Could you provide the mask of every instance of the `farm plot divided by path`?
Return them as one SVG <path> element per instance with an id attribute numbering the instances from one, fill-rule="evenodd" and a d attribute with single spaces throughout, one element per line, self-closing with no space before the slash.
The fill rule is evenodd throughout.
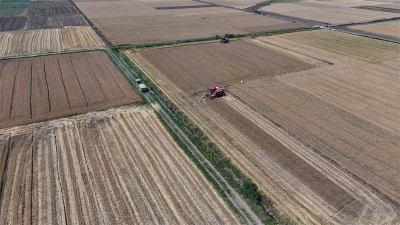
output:
<path id="1" fill-rule="evenodd" d="M 196 52 L 209 44 L 155 49 L 141 52 L 126 52 L 132 61 L 156 84 L 158 88 L 216 143 L 233 162 L 256 182 L 260 189 L 269 195 L 280 211 L 285 213 L 295 221 L 305 224 L 320 223 L 347 224 L 399 224 L 400 186 L 397 181 L 400 174 L 397 153 L 400 140 L 398 106 L 395 99 L 399 99 L 398 71 L 384 64 L 396 60 L 398 52 L 396 44 L 328 31 L 312 31 L 295 34 L 287 34 L 258 38 L 255 42 L 259 51 L 265 52 L 264 47 L 286 55 L 285 61 L 275 62 L 272 56 L 259 61 L 253 60 L 254 65 L 248 67 L 244 64 L 230 64 L 228 59 L 220 64 L 216 56 L 213 62 L 205 60 L 212 55 L 217 56 L 222 49 L 229 49 L 235 42 L 225 45 L 215 45 L 207 51 L 207 57 Z M 265 70 L 264 76 L 251 77 L 242 84 L 228 86 L 228 94 L 221 99 L 207 100 L 201 97 L 209 86 L 225 85 L 230 81 L 227 76 L 217 76 L 236 68 L 242 75 L 256 67 Z M 292 70 L 280 75 L 272 73 L 262 67 L 264 63 L 272 62 L 270 66 L 287 65 L 286 69 L 290 69 L 291 61 L 296 59 L 310 63 L 308 69 Z M 168 65 L 155 55 L 158 51 L 165 58 L 169 58 Z M 175 61 L 173 57 L 165 56 L 166 52 L 174 52 L 173 56 L 181 59 Z M 196 62 L 187 67 L 179 61 Z M 234 56 L 246 55 L 246 50 Z M 231 58 L 225 51 L 224 58 Z M 256 49 L 255 55 L 261 55 Z M 323 37 L 328 37 L 323 44 Z M 233 75 L 232 80 L 238 79 Z"/>
<path id="2" fill-rule="evenodd" d="M 93 30 L 91 27 L 83 27 L 68 27 L 60 29 L 27 30 L 23 31 L 0 32 L 0 57 L 8 57 L 26 55 L 34 55 L 46 53 L 52 53 L 77 50 L 86 49 L 104 48 L 105 44 Z"/>
<path id="3" fill-rule="evenodd" d="M 326 53 L 328 53 L 327 57 L 323 56 L 326 61 L 337 61 L 338 59 L 337 55 L 348 56 L 350 59 L 349 63 L 351 63 L 351 58 L 369 63 L 376 64 L 400 58 L 400 44 L 395 43 L 357 36 L 349 34 L 327 30 L 317 30 L 313 31 L 287 34 L 271 37 L 263 37 L 259 40 L 271 40 L 276 45 L 285 45 L 289 49 L 296 49 L 296 51 L 305 51 L 310 48 L 314 48 L 315 52 L 309 52 L 313 50 L 306 52 L 307 55 L 313 55 L 321 49 Z M 292 47 L 288 47 L 288 42 L 292 42 Z M 281 44 L 274 40 L 282 40 Z"/>
<path id="4" fill-rule="evenodd" d="M 123 76 L 110 60 L 105 52 L 98 51 L 92 52 L 60 55 L 0 61 L 0 66 L 1 70 L 0 77 L 0 104 L 1 109 L 0 118 L 0 127 L 10 126 L 35 121 L 66 115 L 121 105 L 130 103 L 140 101 L 140 97 L 136 94 Z"/>
<path id="5" fill-rule="evenodd" d="M 163 127 L 152 110 L 141 107 L 123 107 L 102 112 L 98 112 L 69 119 L 62 119 L 43 124 L 5 130 L 0 130 L 0 161 L 4 163 L 4 156 L 8 155 L 6 163 L 0 168 L 2 183 L 0 209 L 0 224 L 140 224 L 240 224 L 235 216 L 191 161 L 176 144 Z"/>
<path id="6" fill-rule="evenodd" d="M 400 38 L 400 20 L 392 20 L 394 21 L 389 21 L 377 23 L 363 25 L 351 26 L 349 28 L 377 34 L 379 35 L 383 35 L 391 37 Z"/>
<path id="7" fill-rule="evenodd" d="M 26 30 L 52 28 L 61 28 L 67 26 L 88 26 L 89 24 L 82 15 L 80 15 L 78 10 L 68 1 L 58 1 L 52 2 L 50 1 L 34 2 L 25 1 L 27 2 L 0 2 L 0 31 Z"/>
<path id="8" fill-rule="evenodd" d="M 88 18 L 106 37 L 110 41 L 115 45 L 124 44 L 133 44 L 163 42 L 190 39 L 212 37 L 216 35 L 233 34 L 239 34 L 251 32 L 257 32 L 302 27 L 305 25 L 256 15 L 232 9 L 220 7 L 192 8 L 157 10 L 156 7 L 163 7 L 163 2 L 158 2 L 155 7 L 154 4 L 131 1 L 78 1 L 75 2 L 79 8 Z M 165 8 L 171 4 L 164 2 Z M 192 2 L 186 5 L 191 6 Z M 185 3 L 183 1 L 180 6 Z"/>
<path id="9" fill-rule="evenodd" d="M 390 18 L 397 16 L 395 15 L 397 14 L 388 12 L 365 10 L 366 9 L 350 8 L 356 5 L 358 1 L 350 2 L 335 2 L 333 5 L 331 1 L 310 1 L 312 2 L 304 1 L 294 2 L 274 4 L 269 5 L 262 8 L 260 10 L 284 15 L 286 16 L 295 17 L 308 20 L 319 21 L 324 23 L 337 24 L 366 21 L 369 21 L 377 19 Z"/>
<path id="10" fill-rule="evenodd" d="M 313 68 L 313 66 L 300 60 L 260 46 L 248 41 L 235 41 L 225 45 L 215 43 L 192 45 L 177 47 L 150 50 L 129 54 L 133 57 L 141 57 L 155 66 L 158 70 L 163 72 L 181 90 L 186 93 L 193 93 L 207 90 L 207 88 L 215 85 L 224 86 L 238 83 L 242 80 L 245 81 L 267 76 L 272 76 L 285 73 Z"/>

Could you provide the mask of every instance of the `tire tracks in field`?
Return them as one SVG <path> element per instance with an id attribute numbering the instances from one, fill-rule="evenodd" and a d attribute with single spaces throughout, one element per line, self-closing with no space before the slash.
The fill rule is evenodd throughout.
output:
<path id="1" fill-rule="evenodd" d="M 231 136 L 220 129 L 214 129 L 219 126 L 211 122 L 209 118 L 198 112 L 202 110 L 196 107 L 192 104 L 189 101 L 181 92 L 177 93 L 175 87 L 169 83 L 167 78 L 161 79 L 162 75 L 158 73 L 159 77 L 155 76 L 148 68 L 143 65 L 135 58 L 127 56 L 135 63 L 135 65 L 140 69 L 155 83 L 160 83 L 158 87 L 175 104 L 199 127 L 204 131 L 217 146 L 224 150 L 225 154 L 234 161 L 235 165 L 240 169 L 244 171 L 258 183 L 263 185 L 258 186 L 269 194 L 280 193 L 276 195 L 285 196 L 280 206 L 285 206 L 285 213 L 288 215 L 295 215 L 303 220 L 313 224 L 316 223 L 315 219 L 303 215 L 307 215 L 311 212 L 307 212 L 304 207 L 299 209 L 299 204 L 296 200 L 289 198 L 286 192 L 272 179 L 264 179 L 260 177 L 270 177 L 262 171 L 251 160 L 249 161 L 248 156 L 244 155 L 241 149 L 245 148 L 239 143 L 234 141 Z M 153 105 L 154 108 L 161 107 L 157 105 Z M 271 188 L 274 190 L 265 189 L 265 187 Z M 145 58 L 140 60 L 146 62 Z M 277 197 L 272 200 L 277 201 Z M 162 80 L 162 83 L 157 81 Z M 233 149 L 236 151 L 231 151 Z"/>
<path id="2" fill-rule="evenodd" d="M 392 208 L 386 205 L 385 202 L 373 193 L 365 186 L 358 182 L 347 173 L 340 168 L 338 168 L 326 159 L 322 157 L 297 140 L 281 130 L 282 128 L 273 124 L 263 124 L 258 122 L 260 115 L 255 112 L 245 115 L 256 124 L 264 129 L 269 128 L 268 134 L 274 133 L 276 139 L 288 146 L 291 150 L 320 171 L 326 176 L 338 183 L 363 204 L 358 222 L 368 223 L 368 220 L 385 223 L 393 220 L 396 215 Z M 260 171 L 249 171 L 246 167 L 257 167 L 252 160 L 245 162 L 248 156 L 240 155 L 241 143 L 234 143 L 231 135 L 215 129 L 215 123 L 213 128 L 211 120 L 197 111 L 196 104 L 194 104 L 170 83 L 168 79 L 154 68 L 144 59 L 129 54 L 128 56 L 153 82 L 158 84 L 158 88 L 173 102 L 220 147 L 223 149 L 235 149 L 239 152 L 230 151 L 227 155 L 235 160 L 234 163 L 242 170 L 250 173 L 252 178 L 256 178 L 256 181 L 268 186 L 278 192 L 290 198 L 291 194 L 287 193 L 273 181 L 267 181 L 263 178 L 259 179 L 256 175 Z M 354 207 L 357 202 L 350 202 L 328 216 L 336 221 L 346 221 L 342 218 L 343 214 L 342 211 L 350 206 Z M 297 216 L 303 210 L 307 210 L 306 208 L 302 209 L 296 209 L 289 206 L 285 205 L 285 211 L 290 212 Z M 303 213 L 300 217 L 311 223 L 309 216 L 314 217 L 316 212 L 307 212 L 308 216 Z M 241 113 L 250 113 L 246 107 L 242 106 Z M 296 205 L 301 203 L 289 203 L 280 201 L 281 204 Z M 385 218 L 380 217 L 379 214 L 388 216 Z M 280 195 L 273 192 L 275 197 Z M 297 202 L 294 198 L 290 202 Z M 162 79 L 162 83 L 157 81 Z M 246 163 L 254 164 L 250 166 Z M 334 178 L 331 173 L 336 175 Z M 232 108 L 236 108 L 235 104 Z M 304 151 L 306 154 L 302 155 Z"/>
<path id="3" fill-rule="evenodd" d="M 388 207 L 379 197 L 374 194 L 366 187 L 357 181 L 348 174 L 335 166 L 325 158 L 324 158 L 312 149 L 294 138 L 283 129 L 267 119 L 261 114 L 250 108 L 244 103 L 229 95 L 224 97 L 223 101 L 227 102 L 232 108 L 234 108 L 251 121 L 262 129 L 266 131 L 276 139 L 305 161 L 311 165 L 327 177 L 336 183 L 340 184 L 340 186 L 359 201 L 364 204 L 363 208 L 372 209 L 378 209 L 378 212 L 374 212 L 375 214 L 382 215 L 390 215 L 394 218 L 396 216 L 391 207 Z M 341 217 L 344 216 L 339 214 L 342 209 L 354 202 L 354 199 L 352 202 L 347 204 L 334 213 L 331 217 L 337 216 Z M 367 214 L 361 214 L 358 218 L 367 217 Z M 367 212 L 371 213 L 371 209 Z"/>
<path id="4" fill-rule="evenodd" d="M 189 139 L 179 127 L 170 119 L 168 115 L 148 93 L 144 93 L 144 97 L 150 102 L 153 109 L 160 113 L 161 116 L 168 125 L 172 128 L 182 141 L 186 143 L 188 148 L 193 154 L 203 165 L 207 165 L 206 169 L 209 173 L 212 178 L 217 182 L 220 187 L 226 186 L 228 190 L 231 195 L 228 194 L 227 190 L 224 190 L 227 197 L 232 203 L 241 213 L 247 224 L 262 224 L 261 220 L 258 217 L 250 208 L 240 195 L 232 188 L 218 172 L 212 164 L 207 160 L 205 158 L 197 148 L 197 147 L 193 145 Z M 129 80 L 134 83 L 134 78 L 131 74 L 114 54 L 108 47 L 106 50 L 123 71 Z M 143 67 L 141 68 L 153 81 L 157 81 L 154 76 L 149 76 L 148 72 L 146 73 L 146 69 Z M 134 61 L 135 65 L 141 67 L 137 61 Z M 251 222 L 247 216 L 251 217 Z M 165 89 L 163 91 L 169 92 Z"/>

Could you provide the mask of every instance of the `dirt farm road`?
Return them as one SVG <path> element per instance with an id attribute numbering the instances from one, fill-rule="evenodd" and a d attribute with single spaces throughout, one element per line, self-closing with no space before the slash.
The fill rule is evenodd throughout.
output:
<path id="1" fill-rule="evenodd" d="M 206 164 L 206 169 L 220 187 L 226 187 L 231 195 L 228 194 L 227 190 L 224 191 L 233 205 L 238 209 L 239 209 L 243 216 L 246 220 L 247 224 L 263 224 L 259 218 L 250 208 L 243 198 L 239 194 L 238 192 L 231 187 L 219 173 L 215 168 L 201 153 L 192 143 L 189 139 L 179 127 L 170 119 L 168 115 L 154 99 L 148 93 L 144 93 L 144 96 L 148 102 L 150 102 L 153 109 L 160 113 L 161 116 L 168 125 L 172 128 L 182 141 L 186 143 L 188 148 L 192 153 L 203 165 Z M 134 78 L 131 74 L 126 68 L 119 60 L 110 49 L 107 48 L 106 50 L 119 66 L 130 80 L 134 83 Z"/>

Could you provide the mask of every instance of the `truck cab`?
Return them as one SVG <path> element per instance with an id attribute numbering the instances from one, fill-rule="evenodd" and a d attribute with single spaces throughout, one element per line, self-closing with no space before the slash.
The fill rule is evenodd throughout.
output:
<path id="1" fill-rule="evenodd" d="M 135 82 L 137 88 L 142 92 L 148 92 L 148 89 L 146 85 L 142 83 L 143 82 L 139 79 L 136 79 Z"/>

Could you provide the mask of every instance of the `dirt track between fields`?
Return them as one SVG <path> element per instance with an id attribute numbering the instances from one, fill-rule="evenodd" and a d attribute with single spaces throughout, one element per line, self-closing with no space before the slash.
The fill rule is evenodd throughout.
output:
<path id="1" fill-rule="evenodd" d="M 300 108 L 290 110 L 276 105 L 269 109 L 265 108 L 265 99 L 276 96 L 275 100 L 290 107 L 298 107 L 305 108 L 304 112 L 310 119 L 321 119 L 329 122 L 329 113 L 336 112 L 340 120 L 333 121 L 341 126 L 343 119 L 350 114 L 349 121 L 353 120 L 354 131 L 348 127 L 344 129 L 366 140 L 384 139 L 375 143 L 378 149 L 394 147 L 397 139 L 390 133 L 365 122 L 366 115 L 375 113 L 356 110 L 344 113 L 342 106 L 329 106 L 326 113 L 303 103 L 293 103 L 300 95 L 294 93 L 292 85 L 301 80 L 301 76 L 290 76 L 297 74 L 304 76 L 310 71 L 335 71 L 335 65 L 347 68 L 351 71 L 367 63 L 353 59 L 367 60 L 370 55 L 368 50 L 354 52 L 351 58 L 333 54 L 317 48 L 312 48 L 306 45 L 287 41 L 274 36 L 265 38 L 273 44 L 326 62 L 330 62 L 334 65 L 277 76 L 284 84 L 268 91 L 266 95 L 259 94 L 276 78 L 265 78 L 253 81 L 260 87 L 246 88 L 248 84 L 235 86 L 241 87 L 246 94 L 240 96 L 250 96 L 246 99 L 252 107 L 229 95 L 211 102 L 195 95 L 190 97 L 186 92 L 177 90 L 177 84 L 171 80 L 165 67 L 160 73 L 156 63 L 128 54 L 172 102 L 176 105 L 217 144 L 234 163 L 249 176 L 253 178 L 260 188 L 271 197 L 283 214 L 289 215 L 292 220 L 304 224 L 320 223 L 349 224 L 396 224 L 400 214 L 396 194 L 398 187 L 395 181 L 398 176 L 396 163 L 397 157 L 391 157 L 390 170 L 386 175 L 385 182 L 370 182 L 381 176 L 379 166 L 386 166 L 376 150 L 366 147 L 361 148 L 359 143 L 352 147 L 363 151 L 347 152 L 344 144 L 341 148 L 330 146 L 336 151 L 331 151 L 325 146 L 311 144 L 319 140 L 335 143 L 335 138 L 342 138 L 337 128 L 321 127 L 338 134 L 327 134 L 317 129 L 312 133 L 298 137 L 295 129 L 290 126 L 290 121 L 295 121 L 302 131 L 310 122 L 296 115 L 290 116 L 276 124 L 268 119 L 274 109 L 282 109 L 277 115 L 291 112 L 300 113 Z M 386 67 L 371 65 L 366 73 L 386 69 L 392 76 L 394 71 Z M 320 99 L 314 99 L 313 94 L 307 93 L 305 98 L 311 103 L 324 107 Z M 344 158 L 334 154 L 342 151 L 356 156 L 360 155 L 360 159 Z M 376 154 L 372 161 L 360 154 Z M 397 129 L 396 125 L 386 124 L 384 129 Z M 384 55 L 385 45 L 375 53 Z M 310 73 L 303 83 L 313 78 L 316 74 Z M 375 82 L 383 81 L 372 72 L 371 77 L 375 77 Z M 363 170 L 362 166 L 375 167 L 371 171 Z M 387 57 L 375 59 L 379 62 L 391 59 Z M 307 179 L 310 174 L 321 179 Z M 355 84 L 365 83 L 355 78 Z M 250 101 L 253 96 L 262 101 Z M 311 87 L 320 88 L 322 84 L 317 84 Z M 344 99 L 338 93 L 337 100 Z M 361 161 L 359 169 L 355 165 Z M 314 90 L 307 85 L 307 90 Z M 351 54 L 350 50 L 343 54 Z M 330 181 L 334 184 L 326 186 Z M 171 69 L 178 65 L 172 64 Z M 332 98 L 327 96 L 325 101 Z M 309 109 L 316 109 L 312 113 Z M 316 95 L 320 98 L 325 95 Z M 350 102 L 349 107 L 355 104 Z M 376 119 L 382 119 L 379 115 Z M 360 129 L 366 129 L 360 133 Z M 270 118 L 275 121 L 276 117 Z M 390 136 L 395 139 L 389 140 Z M 352 87 L 357 89 L 358 85 Z M 364 125 L 360 124 L 364 120 Z"/>
<path id="2" fill-rule="evenodd" d="M 111 42 L 116 45 L 123 44 L 136 44 L 161 42 L 191 39 L 212 37 L 216 35 L 233 34 L 240 34 L 252 32 L 259 32 L 304 27 L 306 25 L 267 17 L 259 16 L 237 10 L 220 7 L 216 7 L 158 10 L 152 7 L 168 7 L 172 4 L 159 2 L 153 4 L 146 2 L 143 3 L 134 1 L 77 1 L 76 3 L 79 8 L 87 17 L 105 36 Z M 174 5 L 180 7 L 183 3 L 179 3 Z"/>

